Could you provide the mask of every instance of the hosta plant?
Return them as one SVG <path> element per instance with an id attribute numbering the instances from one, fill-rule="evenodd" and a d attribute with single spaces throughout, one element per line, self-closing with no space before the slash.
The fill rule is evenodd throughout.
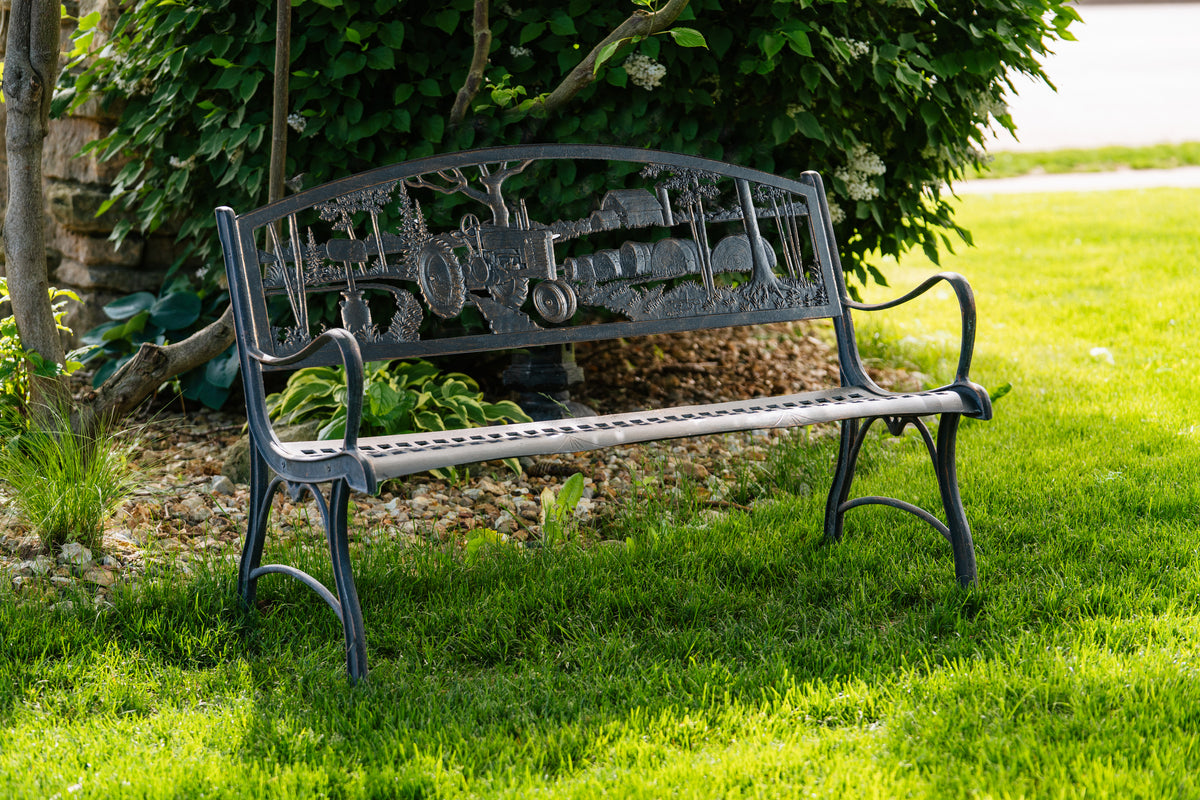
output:
<path id="1" fill-rule="evenodd" d="M 462 373 L 441 374 L 440 369 L 427 361 L 367 362 L 364 371 L 364 402 L 359 436 L 370 436 L 457 429 L 531 420 L 517 404 L 511 401 L 485 402 L 476 381 Z M 270 417 L 281 425 L 295 425 L 318 420 L 324 421 L 317 435 L 321 439 L 342 438 L 346 425 L 346 388 L 344 367 L 306 367 L 291 375 L 284 390 L 266 398 Z M 455 469 L 435 470 L 440 477 L 457 478 Z M 504 461 L 516 471 L 521 470 L 515 458 Z"/>

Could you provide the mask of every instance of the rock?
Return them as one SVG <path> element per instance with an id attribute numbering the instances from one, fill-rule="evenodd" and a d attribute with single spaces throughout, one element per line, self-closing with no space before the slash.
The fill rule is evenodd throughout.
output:
<path id="1" fill-rule="evenodd" d="M 63 587 L 71 585 L 71 579 L 64 576 L 59 576 L 52 576 L 50 580 L 53 585 L 57 587 Z"/>
<path id="2" fill-rule="evenodd" d="M 32 560 L 23 561 L 16 564 L 14 570 L 19 574 L 27 576 L 42 575 L 46 575 L 53 569 L 55 562 L 49 556 L 41 555 Z"/>
<path id="3" fill-rule="evenodd" d="M 510 534 L 514 533 L 518 528 L 515 518 L 507 511 L 502 511 L 492 527 L 499 533 Z"/>
<path id="4" fill-rule="evenodd" d="M 206 521 L 212 517 L 212 511 L 205 503 L 203 499 L 194 495 L 185 498 L 181 503 L 186 515 L 188 521 L 195 523 L 201 523 Z"/>
<path id="5" fill-rule="evenodd" d="M 17 540 L 16 548 L 13 551 L 17 557 L 31 558 L 43 552 L 43 544 L 40 538 L 36 535 L 27 535 Z"/>
<path id="6" fill-rule="evenodd" d="M 88 548 L 77 542 L 68 542 L 62 546 L 58 562 L 73 567 L 81 571 L 85 570 L 92 562 L 92 552 Z"/>
<path id="7" fill-rule="evenodd" d="M 226 475 L 216 475 L 213 479 L 210 490 L 213 494 L 230 495 L 234 495 L 236 490 L 234 483 Z"/>
<path id="8" fill-rule="evenodd" d="M 99 567 L 94 567 L 89 569 L 83 574 L 83 578 L 91 583 L 104 587 L 112 586 L 117 581 L 116 574 L 112 571 Z"/>

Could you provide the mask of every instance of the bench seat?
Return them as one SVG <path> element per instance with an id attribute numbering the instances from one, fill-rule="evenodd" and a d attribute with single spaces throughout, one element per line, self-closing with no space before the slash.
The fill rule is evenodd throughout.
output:
<path id="1" fill-rule="evenodd" d="M 923 416 L 946 413 L 972 413 L 975 409 L 960 392 L 947 389 L 913 393 L 879 394 L 867 388 L 838 388 L 781 396 L 715 404 L 687 406 L 547 422 L 509 424 L 458 431 L 367 437 L 358 440 L 358 449 L 370 462 L 378 479 L 383 480 L 440 468 L 514 457 L 572 453 L 650 441 L 761 429 L 788 428 L 853 419 Z M 298 461 L 343 453 L 340 442 L 326 440 L 281 443 L 281 452 Z"/>

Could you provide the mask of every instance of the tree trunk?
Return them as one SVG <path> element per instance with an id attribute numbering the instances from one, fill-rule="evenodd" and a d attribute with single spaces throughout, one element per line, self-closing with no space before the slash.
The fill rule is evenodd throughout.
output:
<path id="1" fill-rule="evenodd" d="M 65 355 L 48 295 L 49 281 L 46 252 L 42 166 L 43 143 L 47 132 L 51 95 L 57 78 L 59 58 L 59 3 L 55 0 L 14 0 L 10 13 L 3 87 L 7 109 L 6 140 L 8 163 L 8 203 L 4 221 L 4 243 L 9 290 L 14 317 L 24 348 L 60 365 Z M 34 400 L 42 400 L 48 392 L 59 395 L 63 388 L 62 382 L 34 381 Z"/>

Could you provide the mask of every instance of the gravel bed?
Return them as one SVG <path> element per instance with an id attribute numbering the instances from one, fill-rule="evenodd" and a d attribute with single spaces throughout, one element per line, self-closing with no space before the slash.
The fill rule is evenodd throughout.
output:
<path id="1" fill-rule="evenodd" d="M 248 489 L 221 474 L 226 452 L 243 435 L 244 417 L 203 409 L 180 415 L 177 405 L 146 423 L 137 461 L 144 480 L 107 525 L 97 553 L 72 543 L 53 553 L 43 548 L 37 536 L 15 520 L 0 497 L 0 581 L 9 581 L 20 598 L 41 598 L 64 608 L 80 601 L 107 604 L 114 584 L 138 581 L 158 567 L 169 566 L 188 572 L 201 560 L 224 559 L 234 571 L 247 519 Z M 386 485 L 378 497 L 354 495 L 350 534 L 357 540 L 466 540 L 473 530 L 490 527 L 515 544 L 536 545 L 540 539 L 540 498 L 543 488 L 558 486 L 576 471 L 584 475 L 585 494 L 576 511 L 582 537 L 592 542 L 602 538 L 602 519 L 616 515 L 642 483 L 669 492 L 682 480 L 700 485 L 702 496 L 716 508 L 729 507 L 725 495 L 747 464 L 764 460 L 772 443 L 790 431 L 757 431 L 627 446 L 578 454 L 525 460 L 520 476 L 499 464 L 487 464 L 476 474 L 451 483 L 425 473 Z M 807 323 L 783 323 L 766 326 L 706 331 L 580 345 L 576 353 L 588 381 L 576 397 L 602 413 L 799 392 L 837 383 L 836 354 L 822 331 Z M 271 538 L 301 535 L 314 545 L 322 545 L 318 516 L 311 502 L 296 503 L 280 492 L 272 516 Z M 874 375 L 884 385 L 910 387 L 924 377 L 891 370 Z"/>

